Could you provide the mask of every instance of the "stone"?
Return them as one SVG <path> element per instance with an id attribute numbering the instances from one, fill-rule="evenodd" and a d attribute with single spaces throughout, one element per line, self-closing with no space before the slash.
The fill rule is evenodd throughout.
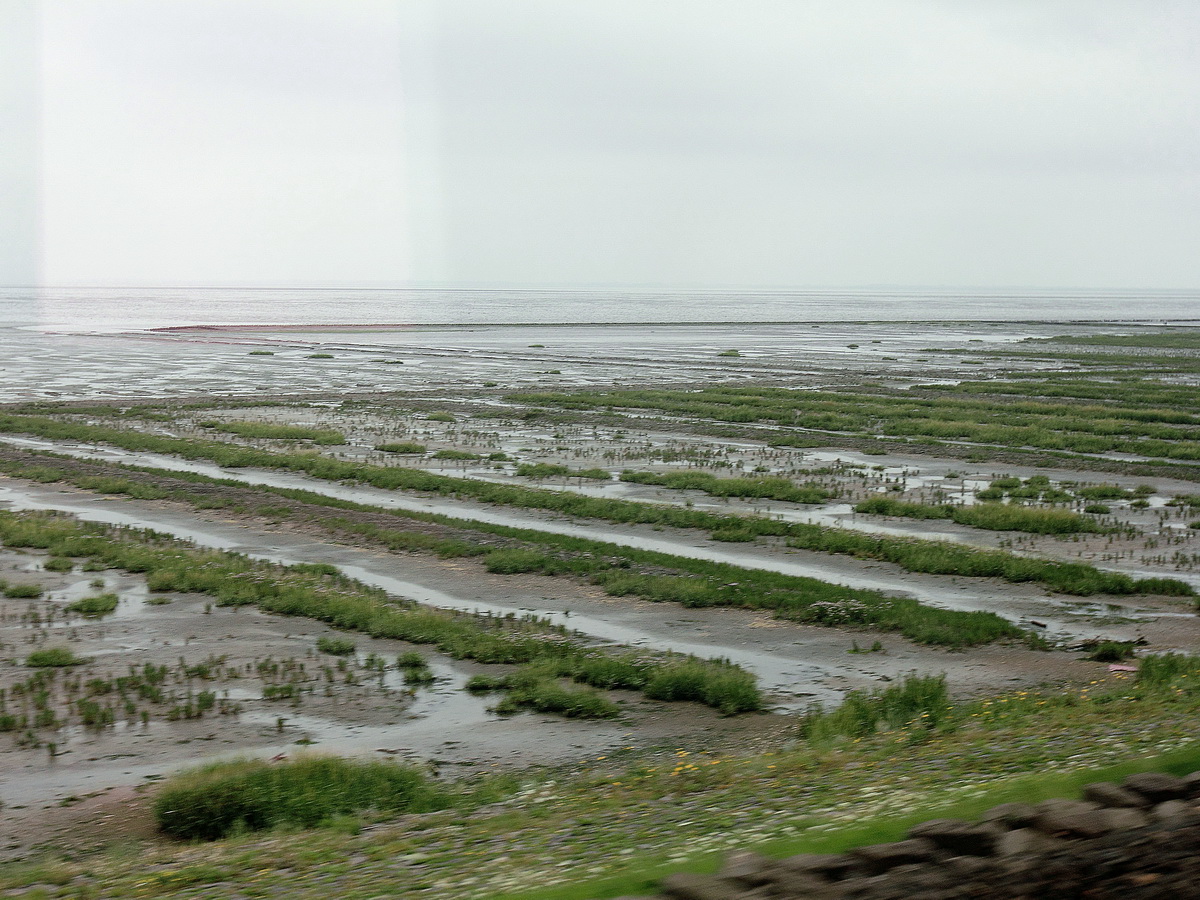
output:
<path id="1" fill-rule="evenodd" d="M 945 861 L 944 865 L 947 871 L 957 878 L 973 878 L 991 870 L 994 864 L 991 860 L 979 856 L 971 855 L 969 856 L 955 856 Z"/>
<path id="2" fill-rule="evenodd" d="M 1182 800 L 1169 800 L 1157 804 L 1151 809 L 1149 814 L 1152 819 L 1159 822 L 1176 822 L 1197 816 L 1197 811 L 1194 806 Z"/>
<path id="3" fill-rule="evenodd" d="M 1189 788 L 1182 778 L 1164 773 L 1146 772 L 1128 776 L 1122 783 L 1123 788 L 1141 795 L 1152 805 L 1170 800 L 1183 799 L 1188 795 Z"/>
<path id="4" fill-rule="evenodd" d="M 1063 841 L 1052 838 L 1043 833 L 1032 828 L 1021 828 L 1012 830 L 1004 834 L 998 839 L 995 849 L 995 855 L 1003 857 L 1011 857 L 1042 853 L 1051 851 L 1063 845 Z"/>
<path id="5" fill-rule="evenodd" d="M 774 883 L 770 889 L 770 897 L 776 900 L 838 900 L 844 896 L 840 882 L 831 882 L 821 879 L 816 876 L 802 873 L 793 873 Z"/>
<path id="6" fill-rule="evenodd" d="M 718 878 L 687 873 L 675 873 L 664 878 L 661 884 L 663 894 L 676 900 L 743 900 L 746 892 L 739 886 Z"/>
<path id="7" fill-rule="evenodd" d="M 843 879 L 861 867 L 863 863 L 845 854 L 798 854 L 778 861 L 779 865 L 786 871 L 799 874 L 808 874 L 834 881 Z"/>
<path id="8" fill-rule="evenodd" d="M 1200 797 L 1200 770 L 1183 777 L 1182 779 L 1188 799 L 1192 799 Z"/>
<path id="9" fill-rule="evenodd" d="M 962 820 L 938 819 L 920 824 L 909 831 L 909 837 L 928 839 L 940 848 L 956 855 L 988 856 L 994 852 L 996 842 L 1004 832 L 999 826 L 966 822 Z"/>
<path id="10" fill-rule="evenodd" d="M 1014 829 L 1024 828 L 1033 824 L 1037 817 L 1037 811 L 1031 804 L 1023 803 L 1005 803 L 992 808 L 983 814 L 982 818 L 984 822 L 993 823 L 1005 828 Z"/>
<path id="11" fill-rule="evenodd" d="M 1109 831 L 1124 831 L 1144 827 L 1150 821 L 1147 815 L 1143 810 L 1121 807 L 1101 809 L 1100 814 L 1108 826 Z"/>
<path id="12" fill-rule="evenodd" d="M 906 840 L 857 848 L 851 851 L 852 856 L 862 860 L 873 874 L 878 874 L 902 865 L 930 861 L 936 857 L 936 845 L 920 837 Z"/>
<path id="13" fill-rule="evenodd" d="M 1099 806 L 1092 802 L 1054 799 L 1044 801 L 1037 806 L 1037 816 L 1033 826 L 1044 834 L 1068 837 L 1097 837 L 1110 831 Z"/>
<path id="14" fill-rule="evenodd" d="M 755 852 L 738 852 L 730 855 L 719 873 L 720 878 L 734 881 L 747 887 L 757 887 L 777 880 L 777 871 L 779 867 L 776 861 Z"/>
<path id="15" fill-rule="evenodd" d="M 1128 807 L 1135 808 L 1140 807 L 1144 808 L 1150 805 L 1146 798 L 1142 795 L 1126 789 L 1110 782 L 1098 782 L 1084 786 L 1083 795 L 1084 800 L 1092 802 L 1104 807 L 1115 808 Z"/>

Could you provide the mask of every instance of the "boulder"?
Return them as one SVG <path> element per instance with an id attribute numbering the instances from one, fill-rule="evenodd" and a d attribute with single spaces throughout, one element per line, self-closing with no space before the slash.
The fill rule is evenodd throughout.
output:
<path id="1" fill-rule="evenodd" d="M 1144 797 L 1151 806 L 1170 800 L 1185 799 L 1189 793 L 1189 785 L 1181 778 L 1166 773 L 1146 772 L 1128 776 L 1122 783 L 1122 787 Z"/>
<path id="2" fill-rule="evenodd" d="M 1117 808 L 1125 807 L 1136 808 L 1144 808 L 1150 805 L 1149 801 L 1142 795 L 1128 790 L 1110 782 L 1098 782 L 1084 786 L 1083 795 L 1084 800 L 1092 802 L 1104 807 Z"/>
<path id="3" fill-rule="evenodd" d="M 1100 836 L 1108 832 L 1110 828 L 1099 806 L 1092 802 L 1054 799 L 1044 801 L 1036 806 L 1037 816 L 1034 822 L 1034 828 L 1048 835 L 1072 838 L 1087 838 Z"/>
<path id="4" fill-rule="evenodd" d="M 1037 811 L 1031 804 L 1023 803 L 1005 803 L 992 808 L 983 814 L 982 818 L 984 822 L 992 823 L 1004 828 L 1013 829 L 1025 828 L 1033 824 L 1037 817 Z"/>
<path id="5" fill-rule="evenodd" d="M 851 851 L 852 856 L 863 861 L 870 872 L 874 874 L 885 872 L 898 866 L 929 861 L 937 858 L 937 846 L 932 842 L 921 837 L 906 840 L 857 848 Z"/>
<path id="6" fill-rule="evenodd" d="M 908 833 L 910 838 L 921 838 L 931 841 L 940 848 L 957 856 L 987 856 L 994 852 L 997 840 L 1005 831 L 997 825 L 971 823 L 964 820 L 938 819 L 928 821 L 913 828 Z"/>

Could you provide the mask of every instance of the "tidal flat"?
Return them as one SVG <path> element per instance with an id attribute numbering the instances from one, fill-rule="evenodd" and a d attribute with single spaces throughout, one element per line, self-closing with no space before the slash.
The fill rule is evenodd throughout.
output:
<path id="1" fill-rule="evenodd" d="M 611 658 L 724 660 L 755 679 L 762 709 L 728 715 L 691 697 L 664 697 L 562 668 L 540 672 L 563 690 L 597 692 L 616 712 L 593 718 L 495 710 L 505 695 L 466 691 L 472 677 L 511 678 L 519 664 L 480 661 L 432 646 L 222 602 L 197 592 L 152 590 L 145 575 L 10 544 L 0 553 L 5 581 L 37 583 L 41 596 L 0 600 L 3 699 L 14 726 L 0 736 L 8 857 L 67 853 L 59 896 L 88 896 L 80 873 L 116 842 L 143 842 L 162 869 L 192 853 L 155 834 L 150 808 L 156 783 L 193 764 L 242 756 L 281 760 L 310 750 L 355 759 L 405 759 L 446 782 L 482 771 L 507 773 L 517 785 L 495 811 L 466 817 L 502 859 L 490 877 L 456 876 L 448 857 L 431 879 L 419 859 L 381 869 L 354 889 L 412 890 L 414 896 L 482 897 L 651 868 L 738 841 L 733 810 L 751 809 L 756 797 L 729 781 L 667 765 L 682 752 L 742 773 L 769 814 L 749 841 L 796 841 L 845 818 L 806 778 L 830 779 L 862 815 L 954 798 L 1036 772 L 1076 770 L 1185 746 L 1189 693 L 1134 695 L 1099 647 L 1130 668 L 1157 654 L 1198 652 L 1195 590 L 1200 586 L 1200 410 L 1194 330 L 1014 323 L 825 325 L 450 328 L 333 330 L 252 328 L 80 336 L 25 359 L 0 415 L 0 505 L 19 514 L 58 512 L 87 521 L 145 529 L 270 564 L 328 567 L 404 605 L 540 623 L 545 641 L 569 640 Z M 805 735 L 811 708 L 902 686 L 911 675 L 944 676 L 951 716 L 931 730 L 920 714 L 817 745 Z M 531 815 L 535 796 L 562 838 L 542 860 L 501 846 L 494 817 Z M 670 833 L 646 823 L 626 844 L 598 823 L 582 846 L 567 839 L 604 795 L 614 805 L 647 806 Z M 88 662 L 36 678 L 29 652 L 62 646 Z M 199 874 L 192 885 L 143 879 L 145 896 L 218 896 Z M 856 773 L 868 762 L 907 786 L 881 804 Z M 160 703 L 115 685 L 148 667 L 163 671 Z M 976 720 L 1002 701 L 1021 708 L 989 746 Z M 370 853 L 371 828 L 399 842 L 401 825 L 362 809 L 360 851 Z M 141 359 L 142 379 L 107 384 L 103 359 Z M 1121 728 L 1078 710 L 1078 698 L 1107 692 Z M 91 617 L 68 609 L 82 598 L 109 593 L 119 600 L 110 614 Z M 396 659 L 413 651 L 426 657 L 432 679 L 408 682 Z M 432 813 L 425 837 L 443 850 L 461 838 Z M 684 777 L 688 807 L 724 811 L 682 818 L 666 811 Z M 353 640 L 353 652 L 336 658 L 317 649 L 321 637 Z M 961 751 L 953 767 L 912 769 L 913 761 Z M 278 883 L 306 897 L 294 858 Z M 215 852 L 231 873 L 246 836 Z M 54 357 L 69 345 L 76 369 Z M 115 815 L 129 824 L 106 836 Z"/>

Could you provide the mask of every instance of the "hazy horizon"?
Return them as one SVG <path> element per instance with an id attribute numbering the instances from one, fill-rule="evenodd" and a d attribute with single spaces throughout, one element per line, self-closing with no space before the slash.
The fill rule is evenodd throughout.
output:
<path id="1" fill-rule="evenodd" d="M 386 289 L 821 290 L 858 288 L 1008 290 L 1195 290 L 1200 278 L 1200 69 L 1193 35 L 1200 32 L 1200 6 L 1181 0 L 1015 0 L 1002 4 L 957 4 L 936 0 L 749 0 L 735 7 L 712 0 L 556 4 L 550 0 L 179 0 L 20 0 L 0 7 L 0 125 L 12 138 L 0 147 L 0 284 L 40 286 L 375 287 Z"/>

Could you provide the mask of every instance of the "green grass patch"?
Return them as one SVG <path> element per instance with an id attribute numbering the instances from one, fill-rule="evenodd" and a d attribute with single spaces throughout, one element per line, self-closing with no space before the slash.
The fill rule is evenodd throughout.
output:
<path id="1" fill-rule="evenodd" d="M 76 656 L 69 648 L 55 647 L 31 651 L 25 660 L 25 665 L 29 667 L 42 668 L 71 667 L 91 662 L 88 658 Z"/>
<path id="2" fill-rule="evenodd" d="M 328 636 L 322 636 L 317 639 L 316 647 L 320 652 L 336 656 L 349 656 L 355 652 L 356 646 L 355 642 L 348 638 Z"/>
<path id="3" fill-rule="evenodd" d="M 5 585 L 3 592 L 5 597 L 13 599 L 32 599 L 41 597 L 44 591 L 41 585 L 29 583 L 14 583 Z"/>
<path id="4" fill-rule="evenodd" d="M 322 445 L 338 445 L 346 443 L 344 435 L 337 430 L 293 425 L 283 425 L 259 422 L 214 422 L 200 423 L 205 427 L 247 438 L 292 441 L 305 440 Z"/>
<path id="5" fill-rule="evenodd" d="M 363 763 L 332 758 L 312 757 L 277 764 L 255 761 L 216 763 L 172 778 L 161 787 L 154 798 L 153 811 L 159 829 L 171 837 L 188 840 L 213 840 L 240 831 L 256 831 L 287 825 L 312 828 L 337 816 L 371 810 L 393 813 L 422 812 L 448 807 L 453 801 L 445 789 L 430 780 L 418 767 L 379 762 Z"/>
<path id="6" fill-rule="evenodd" d="M 119 602 L 118 594 L 109 592 L 93 596 L 85 597 L 68 604 L 67 609 L 84 616 L 97 617 L 109 614 L 115 611 Z"/>
<path id="7" fill-rule="evenodd" d="M 483 459 L 482 455 L 474 452 L 451 449 L 441 449 L 432 454 L 432 459 L 445 460 L 471 461 Z"/>
<path id="8" fill-rule="evenodd" d="M 901 501 L 885 497 L 875 497 L 859 503 L 853 508 L 860 513 L 923 519 L 948 519 L 959 524 L 988 530 L 1017 531 L 1039 534 L 1110 533 L 1118 529 L 1103 524 L 1090 517 L 1065 510 L 1030 507 L 1015 504 L 981 503 L 967 506 L 935 505 Z"/>
<path id="9" fill-rule="evenodd" d="M 391 442 L 377 445 L 373 448 L 377 451 L 398 454 L 424 454 L 428 448 L 425 445 L 413 442 Z"/>
<path id="10" fill-rule="evenodd" d="M 625 482 L 661 486 L 676 490 L 698 490 L 713 496 L 770 499 L 813 504 L 825 502 L 837 495 L 828 488 L 813 484 L 797 485 L 789 479 L 780 477 L 732 477 L 724 478 L 705 473 L 690 471 L 681 471 L 662 473 L 626 470 L 620 474 L 620 480 Z"/>

